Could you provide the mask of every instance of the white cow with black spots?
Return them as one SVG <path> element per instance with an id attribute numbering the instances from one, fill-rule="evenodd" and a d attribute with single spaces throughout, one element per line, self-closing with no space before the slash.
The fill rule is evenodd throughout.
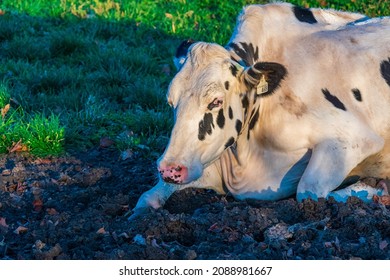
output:
<path id="1" fill-rule="evenodd" d="M 142 195 L 135 208 L 135 212 L 149 207 L 160 208 L 173 192 L 189 187 L 213 189 L 219 193 L 229 193 L 238 199 L 278 200 L 296 194 L 298 200 L 334 197 L 337 201 L 345 201 L 348 196 L 355 195 L 368 201 L 374 194 L 385 194 L 387 189 L 376 189 L 363 184 L 354 184 L 343 189 L 337 189 L 345 179 L 355 175 L 359 176 L 388 177 L 390 168 L 390 18 L 369 19 L 363 15 L 330 10 L 304 9 L 288 4 L 249 5 L 241 13 L 234 33 L 227 47 L 203 42 L 194 43 L 186 50 L 190 43 L 183 44 L 175 61 L 180 70 L 172 81 L 168 91 L 168 101 L 175 113 L 175 123 L 168 146 L 158 162 L 160 180 L 156 186 Z"/>

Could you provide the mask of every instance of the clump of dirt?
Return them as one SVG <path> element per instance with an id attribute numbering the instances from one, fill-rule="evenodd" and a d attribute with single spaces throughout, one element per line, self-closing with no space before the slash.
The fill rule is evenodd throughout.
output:
<path id="1" fill-rule="evenodd" d="M 154 162 L 139 155 L 122 160 L 118 152 L 108 149 L 94 149 L 86 153 L 58 158 L 36 159 L 20 154 L 12 154 L 0 158 L 0 259 L 390 259 L 390 208 L 377 200 L 371 203 L 364 203 L 357 198 L 351 198 L 345 203 L 339 203 L 332 200 L 306 201 L 299 203 L 293 198 L 275 202 L 253 201 L 236 201 L 232 197 L 219 195 L 207 190 L 188 189 L 175 193 L 168 201 L 163 209 L 153 210 L 129 222 L 125 214 L 134 207 L 140 195 L 154 185 L 157 179 Z"/>

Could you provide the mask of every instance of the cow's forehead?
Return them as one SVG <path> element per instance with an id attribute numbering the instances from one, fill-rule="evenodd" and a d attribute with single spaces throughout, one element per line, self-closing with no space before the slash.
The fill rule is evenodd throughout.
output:
<path id="1" fill-rule="evenodd" d="M 230 55 L 228 51 L 220 45 L 200 42 L 193 45 L 188 52 L 186 61 L 183 66 L 172 81 L 168 93 L 168 101 L 175 105 L 181 97 L 195 96 L 204 97 L 207 90 L 212 91 L 218 88 L 223 79 L 226 79 L 226 71 L 229 71 Z"/>
<path id="2" fill-rule="evenodd" d="M 211 43 L 199 42 L 192 45 L 188 52 L 188 59 L 187 64 L 190 63 L 192 67 L 196 67 L 196 68 L 208 66 L 213 63 L 218 61 L 222 61 L 229 58 L 230 56 L 229 52 L 223 47 L 217 44 Z"/>

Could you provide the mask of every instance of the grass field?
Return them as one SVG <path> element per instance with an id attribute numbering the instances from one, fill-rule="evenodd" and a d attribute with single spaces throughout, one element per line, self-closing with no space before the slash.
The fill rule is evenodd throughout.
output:
<path id="1" fill-rule="evenodd" d="M 196 40 L 209 41 L 225 44 L 231 35 L 235 20 L 242 6 L 251 3 L 265 3 L 269 1 L 258 1 L 176 0 L 134 0 L 122 1 L 106 0 L 1 0 L 0 5 L 0 154 L 15 151 L 28 151 L 36 156 L 59 155 L 67 151 L 77 151 L 98 145 L 102 139 L 112 139 L 106 144 L 121 150 L 137 150 L 147 156 L 158 157 L 167 142 L 172 124 L 172 114 L 165 100 L 166 88 L 176 72 L 171 61 L 176 47 L 182 40 L 190 37 Z M 371 0 L 361 1 L 312 1 L 287 1 L 306 7 L 328 7 L 342 10 L 357 11 L 372 16 L 390 15 L 390 7 L 386 1 Z"/>

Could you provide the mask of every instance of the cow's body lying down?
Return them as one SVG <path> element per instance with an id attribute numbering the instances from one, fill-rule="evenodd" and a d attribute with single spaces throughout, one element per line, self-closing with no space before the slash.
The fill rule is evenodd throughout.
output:
<path id="1" fill-rule="evenodd" d="M 168 94 L 168 100 L 175 112 L 175 123 L 168 147 L 157 163 L 162 178 L 155 187 L 142 195 L 137 204 L 135 210 L 145 207 L 159 208 L 174 191 L 188 187 L 210 188 L 220 193 L 229 192 L 238 199 L 248 198 L 274 200 L 285 198 L 296 193 L 299 201 L 308 197 L 315 199 L 332 196 L 341 201 L 353 194 L 367 200 L 374 194 L 383 194 L 387 190 L 380 190 L 361 184 L 334 191 L 350 175 L 382 177 L 387 177 L 390 170 L 390 82 L 390 18 L 368 19 L 362 15 L 325 10 L 310 10 L 298 8 L 288 4 L 248 5 L 239 17 L 235 32 L 226 48 L 217 45 L 200 42 L 192 45 L 184 59 L 178 58 L 180 70 L 171 83 Z"/>

